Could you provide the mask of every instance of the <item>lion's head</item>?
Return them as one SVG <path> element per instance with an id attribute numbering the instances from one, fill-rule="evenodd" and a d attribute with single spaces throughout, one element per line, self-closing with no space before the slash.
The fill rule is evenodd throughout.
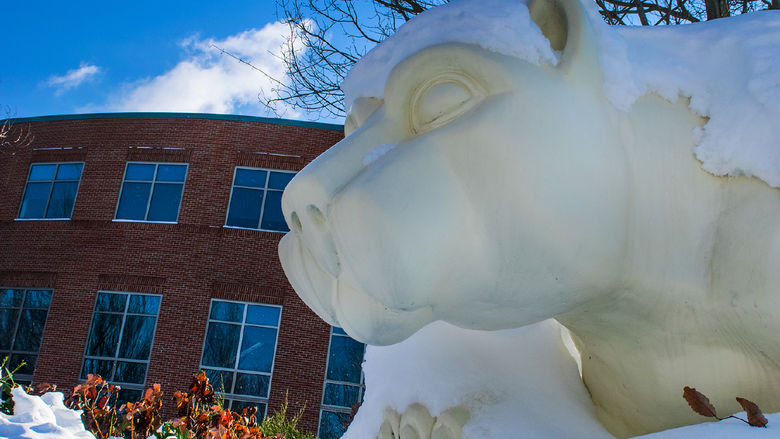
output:
<path id="1" fill-rule="evenodd" d="M 616 281 L 625 245 L 626 179 L 625 157 L 609 116 L 615 109 L 604 99 L 588 21 L 579 1 L 538 0 L 530 5 L 529 23 L 560 55 L 558 63 L 535 62 L 463 43 L 446 43 L 427 47 L 398 62 L 386 78 L 383 98 L 357 98 L 347 122 L 348 136 L 301 171 L 284 191 L 283 210 L 292 231 L 279 244 L 284 269 L 298 294 L 325 321 L 345 328 L 353 337 L 372 344 L 397 343 L 431 321 L 444 320 L 466 328 L 495 329 L 520 326 L 554 316 L 608 288 Z"/>

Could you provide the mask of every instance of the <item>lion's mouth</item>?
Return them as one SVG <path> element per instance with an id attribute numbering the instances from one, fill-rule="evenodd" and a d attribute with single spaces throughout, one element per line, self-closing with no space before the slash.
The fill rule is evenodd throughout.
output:
<path id="1" fill-rule="evenodd" d="M 412 310 L 394 310 L 365 292 L 342 271 L 338 277 L 334 277 L 321 267 L 308 249 L 299 238 L 291 233 L 287 233 L 282 239 L 279 245 L 279 253 L 284 271 L 294 289 L 299 296 L 318 316 L 331 325 L 341 327 L 352 337 L 362 342 L 378 345 L 387 345 L 399 342 L 407 338 L 423 326 L 434 320 L 432 309 L 428 306 Z"/>
<path id="2" fill-rule="evenodd" d="M 313 257 L 298 238 L 291 233 L 287 233 L 281 240 L 279 246 L 279 254 L 283 269 L 293 288 L 306 305 L 325 321 L 334 326 L 340 326 L 332 303 L 333 294 L 336 287 L 336 279 L 321 269 Z"/>

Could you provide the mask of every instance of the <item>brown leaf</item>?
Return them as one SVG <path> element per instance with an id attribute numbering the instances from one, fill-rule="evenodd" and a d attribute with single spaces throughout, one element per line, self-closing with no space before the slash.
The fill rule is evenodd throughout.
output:
<path id="1" fill-rule="evenodd" d="M 686 386 L 684 388 L 683 397 L 692 409 L 697 413 L 703 416 L 712 417 L 719 419 L 717 415 L 714 407 L 709 401 L 707 397 L 693 388 Z"/>
<path id="2" fill-rule="evenodd" d="M 742 408 L 746 411 L 749 425 L 756 427 L 764 427 L 767 425 L 768 421 L 763 414 L 757 405 L 751 401 L 740 397 L 736 397 L 737 402 L 742 406 Z"/>

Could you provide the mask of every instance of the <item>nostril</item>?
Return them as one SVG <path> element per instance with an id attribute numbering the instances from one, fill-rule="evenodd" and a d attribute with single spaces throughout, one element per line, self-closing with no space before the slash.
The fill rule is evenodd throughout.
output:
<path id="1" fill-rule="evenodd" d="M 291 214 L 291 224 L 292 228 L 295 232 L 300 233 L 302 232 L 302 226 L 299 218 L 296 211 Z"/>
<path id="2" fill-rule="evenodd" d="M 326 217 L 319 208 L 313 205 L 307 206 L 307 211 L 313 223 L 319 227 L 323 227 L 326 222 Z"/>

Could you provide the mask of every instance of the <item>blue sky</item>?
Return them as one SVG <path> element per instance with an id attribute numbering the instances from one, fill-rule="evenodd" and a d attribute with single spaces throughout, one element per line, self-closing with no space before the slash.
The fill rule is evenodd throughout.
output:
<path id="1" fill-rule="evenodd" d="M 226 113 L 272 116 L 257 100 L 258 93 L 269 88 L 270 82 L 259 73 L 208 46 L 215 44 L 241 56 L 275 76 L 283 72 L 281 64 L 272 54 L 278 51 L 287 27 L 275 21 L 273 0 L 210 2 L 196 0 L 182 1 L 155 1 L 141 0 L 132 2 L 7 1 L 0 9 L 2 13 L 4 53 L 0 57 L 0 104 L 11 109 L 17 117 L 79 113 L 123 111 L 166 111 Z M 312 119 L 308 115 L 287 109 L 283 116 L 295 119 Z"/>

